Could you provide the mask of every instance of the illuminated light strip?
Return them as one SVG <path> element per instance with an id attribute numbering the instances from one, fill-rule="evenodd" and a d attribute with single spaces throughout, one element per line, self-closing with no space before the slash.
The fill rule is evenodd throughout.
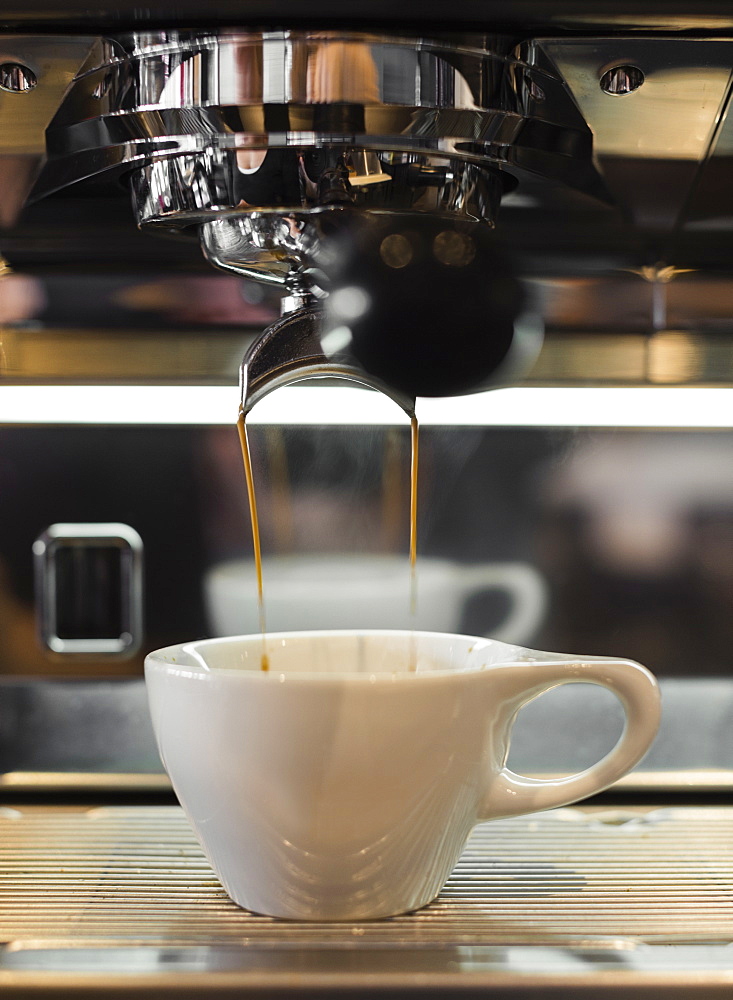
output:
<path id="1" fill-rule="evenodd" d="M 613 388 L 517 387 L 458 397 L 417 400 L 417 414 L 422 426 L 713 428 L 733 428 L 733 388 Z M 0 424 L 174 425 L 210 426 L 235 423 L 240 393 L 236 386 L 112 386 L 0 386 Z M 256 405 L 248 419 L 252 424 L 309 425 L 397 425 L 407 419 L 396 403 L 381 394 L 351 386 L 289 386 L 275 392 Z"/>

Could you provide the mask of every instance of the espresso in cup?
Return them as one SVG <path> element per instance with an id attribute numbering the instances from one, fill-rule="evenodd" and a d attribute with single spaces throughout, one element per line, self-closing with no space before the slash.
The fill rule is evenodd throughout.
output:
<path id="1" fill-rule="evenodd" d="M 434 900 L 455 865 L 474 826 L 479 822 L 565 805 L 602 790 L 631 769 L 649 748 L 658 727 L 660 704 L 656 681 L 644 667 L 631 661 L 546 653 L 483 638 L 424 632 L 377 630 L 286 633 L 268 635 L 269 671 L 261 670 L 261 635 L 183 643 L 147 655 L 146 678 L 152 719 L 161 757 L 179 799 L 206 854 L 228 894 L 237 904 L 260 914 L 299 920 L 366 920 L 412 911 Z M 580 773 L 557 779 L 535 779 L 516 774 L 505 765 L 515 715 L 524 704 L 556 685 L 577 682 L 599 684 L 617 694 L 627 722 L 618 743 L 603 759 Z"/>

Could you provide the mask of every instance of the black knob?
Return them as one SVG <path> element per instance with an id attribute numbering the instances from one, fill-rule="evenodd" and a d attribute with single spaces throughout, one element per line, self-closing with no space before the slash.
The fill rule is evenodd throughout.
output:
<path id="1" fill-rule="evenodd" d="M 458 223 L 427 215 L 368 215 L 348 210 L 324 217 L 317 263 L 328 293 L 325 303 L 322 348 L 329 357 L 352 357 L 368 372 L 406 395 L 437 396 L 460 394 L 490 385 L 506 361 L 513 343 L 516 319 L 525 308 L 525 293 L 493 231 L 483 223 Z"/>

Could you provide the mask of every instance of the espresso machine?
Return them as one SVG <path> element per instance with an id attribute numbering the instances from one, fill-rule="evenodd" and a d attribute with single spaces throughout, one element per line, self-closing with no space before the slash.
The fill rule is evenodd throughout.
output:
<path id="1" fill-rule="evenodd" d="M 733 20 L 725 4 L 457 3 L 404 12 L 378 0 L 342 6 L 228 0 L 209 13 L 191 2 L 95 5 L 8 0 L 0 13 L 0 798 L 0 985 L 12 996 L 286 996 L 724 997 L 733 982 L 732 619 L 733 481 L 727 473 L 733 376 L 733 195 L 731 191 Z M 156 754 L 141 672 L 145 652 L 187 638 L 231 631 L 217 595 L 232 565 L 251 561 L 234 422 L 241 407 L 261 436 L 262 505 L 274 548 L 345 551 L 367 536 L 389 551 L 403 551 L 407 416 L 421 420 L 425 487 L 420 541 L 427 559 L 455 561 L 464 577 L 489 559 L 521 580 L 531 611 L 508 628 L 512 642 L 639 658 L 660 677 L 665 713 L 657 744 L 637 769 L 589 805 L 480 827 L 440 898 L 421 913 L 358 925 L 281 923 L 240 910 L 227 899 L 190 833 Z M 520 713 L 515 767 L 527 773 L 564 773 L 615 737 L 619 707 L 579 690 L 547 695 Z M 451 627 L 469 634 L 500 634 L 507 597 L 476 590 Z M 384 426 L 349 411 L 378 395 L 394 408 Z M 255 416 L 282 391 L 295 401 L 287 416 Z M 316 417 L 324 391 L 337 408 Z"/>

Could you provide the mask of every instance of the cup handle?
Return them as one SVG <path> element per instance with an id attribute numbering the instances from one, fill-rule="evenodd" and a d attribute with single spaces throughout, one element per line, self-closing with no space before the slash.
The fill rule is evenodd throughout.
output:
<path id="1" fill-rule="evenodd" d="M 482 803 L 479 819 L 500 818 L 567 805 L 603 790 L 629 771 L 646 753 L 656 734 L 661 713 L 660 693 L 655 678 L 646 668 L 631 660 L 583 659 L 508 665 L 503 688 L 497 694 L 509 702 L 513 709 L 512 725 L 520 708 L 538 695 L 564 683 L 592 683 L 609 689 L 619 698 L 625 713 L 624 729 L 615 747 L 597 763 L 579 773 L 555 779 L 539 779 L 520 775 L 505 767 L 494 777 Z M 502 670 L 498 664 L 493 670 Z"/>
<path id="2" fill-rule="evenodd" d="M 490 638 L 512 643 L 523 643 L 529 641 L 543 622 L 548 604 L 547 586 L 541 574 L 527 564 L 515 562 L 509 562 L 493 565 L 462 566 L 459 571 L 463 603 L 473 594 L 485 590 L 500 590 L 508 593 L 511 603 L 508 617 L 497 628 L 493 629 Z"/>

